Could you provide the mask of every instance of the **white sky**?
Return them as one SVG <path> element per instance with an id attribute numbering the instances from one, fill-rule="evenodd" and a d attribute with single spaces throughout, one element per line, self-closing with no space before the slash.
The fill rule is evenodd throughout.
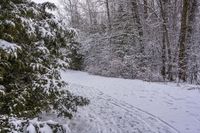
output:
<path id="1" fill-rule="evenodd" d="M 37 3 L 41 3 L 49 1 L 50 2 L 57 4 L 59 3 L 59 0 L 31 0 Z"/>

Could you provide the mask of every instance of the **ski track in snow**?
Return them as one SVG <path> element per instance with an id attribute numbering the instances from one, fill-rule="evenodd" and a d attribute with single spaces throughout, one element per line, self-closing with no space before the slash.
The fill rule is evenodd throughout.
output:
<path id="1" fill-rule="evenodd" d="M 72 133 L 179 133 L 179 131 L 167 123 L 163 121 L 159 118 L 141 110 L 128 104 L 106 95 L 102 92 L 94 88 L 78 85 L 74 84 L 70 84 L 70 88 L 73 88 L 72 92 L 86 97 L 90 99 L 91 101 L 90 105 L 79 110 L 78 114 L 75 117 L 69 125 L 72 130 Z"/>
<path id="2" fill-rule="evenodd" d="M 107 78 L 98 76 L 90 75 L 83 72 L 68 71 L 61 74 L 64 80 L 68 81 L 72 92 L 76 94 L 84 96 L 89 98 L 91 102 L 88 106 L 81 108 L 69 125 L 73 133 L 200 133 L 200 112 L 199 114 L 200 106 L 199 102 L 200 95 L 197 90 L 190 91 L 184 88 L 189 88 L 193 86 L 186 86 L 178 87 L 169 84 L 165 85 L 158 83 L 148 83 L 143 81 L 135 80 L 129 80 L 113 78 Z"/>

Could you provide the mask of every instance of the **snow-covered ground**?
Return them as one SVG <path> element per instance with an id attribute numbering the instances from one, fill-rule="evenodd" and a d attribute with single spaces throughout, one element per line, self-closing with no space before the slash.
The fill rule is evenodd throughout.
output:
<path id="1" fill-rule="evenodd" d="M 87 97 L 91 100 L 91 104 L 79 110 L 79 112 L 70 123 L 69 125 L 72 130 L 72 133 L 159 133 L 172 133 L 176 132 L 183 133 L 200 133 L 200 91 L 197 87 L 189 85 L 182 85 L 178 86 L 175 84 L 170 83 L 166 84 L 160 83 L 152 83 L 146 82 L 139 80 L 131 80 L 115 78 L 110 78 L 98 76 L 90 75 L 88 73 L 75 71 L 67 71 L 62 73 L 63 79 L 69 83 L 71 87 L 73 92 Z"/>

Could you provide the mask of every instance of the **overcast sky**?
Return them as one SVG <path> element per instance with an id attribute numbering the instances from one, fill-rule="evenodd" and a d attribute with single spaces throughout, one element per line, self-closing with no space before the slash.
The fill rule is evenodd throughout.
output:
<path id="1" fill-rule="evenodd" d="M 48 2 L 47 1 L 57 4 L 60 3 L 58 1 L 60 0 L 31 0 L 38 3 Z"/>

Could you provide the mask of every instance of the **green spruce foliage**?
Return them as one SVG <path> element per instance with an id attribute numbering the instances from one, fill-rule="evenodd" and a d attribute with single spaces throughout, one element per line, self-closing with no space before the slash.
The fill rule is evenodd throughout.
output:
<path id="1" fill-rule="evenodd" d="M 62 22 L 57 20 L 51 13 L 46 11 L 56 9 L 55 5 L 47 2 L 42 4 L 37 4 L 27 0 L 1 0 L 0 3 L 0 116 L 11 116 L 27 118 L 32 118 L 37 116 L 41 111 L 54 110 L 59 115 L 64 115 L 71 118 L 73 112 L 77 111 L 77 106 L 82 106 L 88 104 L 88 100 L 82 97 L 75 96 L 68 91 L 63 89 L 67 85 L 61 78 L 59 71 L 61 69 L 69 66 L 73 51 L 71 49 L 76 42 L 74 40 L 75 32 L 67 28 Z"/>

